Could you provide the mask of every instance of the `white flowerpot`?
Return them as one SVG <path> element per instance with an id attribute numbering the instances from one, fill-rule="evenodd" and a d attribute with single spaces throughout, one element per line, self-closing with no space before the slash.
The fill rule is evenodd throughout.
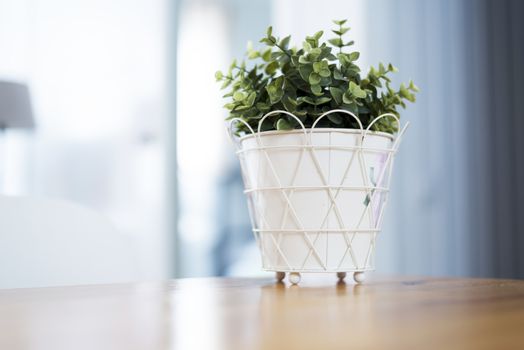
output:
<path id="1" fill-rule="evenodd" d="M 365 130 L 317 128 L 300 130 L 263 132 L 245 136 L 238 140 L 238 151 L 253 229 L 261 254 L 263 269 L 280 272 L 360 272 L 374 269 L 375 242 L 381 227 L 385 205 L 387 200 L 394 154 L 398 145 L 393 135 Z"/>

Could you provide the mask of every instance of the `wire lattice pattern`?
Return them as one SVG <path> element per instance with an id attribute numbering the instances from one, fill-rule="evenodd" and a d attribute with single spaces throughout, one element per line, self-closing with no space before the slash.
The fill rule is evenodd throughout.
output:
<path id="1" fill-rule="evenodd" d="M 296 116 L 284 111 L 272 111 L 260 120 L 257 134 L 250 128 L 252 135 L 245 136 L 236 142 L 254 234 L 261 253 L 263 269 L 275 271 L 322 272 L 341 272 L 374 270 L 375 239 L 381 228 L 384 210 L 387 201 L 394 157 L 407 124 L 396 138 L 388 134 L 368 131 L 378 119 L 388 116 L 398 119 L 392 114 L 383 115 L 375 119 L 367 129 L 363 129 L 359 119 L 348 111 L 333 110 L 319 117 L 310 129 L 305 129 Z M 288 114 L 301 124 L 302 129 L 285 132 L 260 132 L 260 126 L 265 118 L 278 113 Z M 344 113 L 358 121 L 361 130 L 315 128 L 319 120 L 333 112 Z M 235 118 L 231 123 L 244 121 Z"/>

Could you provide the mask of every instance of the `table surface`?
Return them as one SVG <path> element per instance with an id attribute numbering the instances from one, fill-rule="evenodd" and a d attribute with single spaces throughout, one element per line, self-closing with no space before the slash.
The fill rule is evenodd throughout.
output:
<path id="1" fill-rule="evenodd" d="M 372 277 L 364 284 L 338 283 L 333 275 L 304 275 L 299 286 L 276 282 L 272 279 L 186 279 L 155 283 L 148 283 L 7 290 L 0 291 L 0 349 L 76 349 L 149 349 L 436 349 L 524 349 L 524 281 L 411 277 Z"/>

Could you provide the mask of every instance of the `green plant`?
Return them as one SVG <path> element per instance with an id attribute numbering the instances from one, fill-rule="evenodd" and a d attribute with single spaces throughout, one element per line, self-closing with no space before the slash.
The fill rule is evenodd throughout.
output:
<path id="1" fill-rule="evenodd" d="M 215 76 L 217 81 L 222 82 L 222 89 L 230 88 L 224 96 L 230 101 L 224 106 L 229 110 L 228 119 L 237 117 L 243 119 L 255 130 L 264 114 L 274 110 L 285 110 L 297 116 L 306 127 L 310 127 L 321 114 L 332 109 L 343 109 L 354 113 L 366 128 L 375 117 L 385 113 L 392 113 L 399 117 L 397 106 L 405 107 L 405 100 L 415 102 L 415 93 L 418 89 L 411 80 L 407 85 L 401 84 L 398 90 L 393 89 L 388 75 L 397 69 L 390 64 L 386 66 L 380 63 L 377 68 L 371 67 L 365 77 L 361 77 L 361 70 L 355 63 L 359 57 L 359 52 L 344 52 L 347 48 L 353 45 L 353 41 L 345 42 L 344 36 L 350 28 L 344 26 L 347 20 L 333 21 L 337 26 L 332 32 L 337 36 L 322 43 L 323 30 L 307 37 L 300 48 L 289 47 L 290 35 L 280 39 L 273 36 L 272 27 L 268 28 L 266 36 L 259 41 L 266 46 L 260 50 L 255 50 L 250 42 L 248 46 L 247 59 L 253 63 L 248 66 L 245 60 L 239 63 L 235 59 L 226 73 L 217 72 Z M 274 130 L 287 130 L 299 127 L 298 121 L 282 113 L 272 117 L 267 118 L 261 127 L 261 131 Z M 358 128 L 356 121 L 341 114 L 333 113 L 320 121 L 317 127 L 346 128 Z M 393 133 L 397 131 L 397 126 L 393 118 L 384 117 L 372 126 L 372 130 Z M 236 127 L 238 133 L 247 132 L 246 127 L 240 123 Z"/>

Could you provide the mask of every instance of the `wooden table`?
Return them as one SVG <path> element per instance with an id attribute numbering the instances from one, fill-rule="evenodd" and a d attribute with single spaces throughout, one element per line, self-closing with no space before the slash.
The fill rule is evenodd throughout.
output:
<path id="1" fill-rule="evenodd" d="M 34 349 L 71 350 L 141 349 L 425 349 L 524 349 L 524 281 L 500 280 L 402 277 L 398 278 L 372 278 L 363 285 L 337 283 L 334 276 L 305 275 L 299 287 L 275 282 L 271 279 L 189 279 L 158 283 L 66 287 L 0 291 L 0 350 Z"/>

